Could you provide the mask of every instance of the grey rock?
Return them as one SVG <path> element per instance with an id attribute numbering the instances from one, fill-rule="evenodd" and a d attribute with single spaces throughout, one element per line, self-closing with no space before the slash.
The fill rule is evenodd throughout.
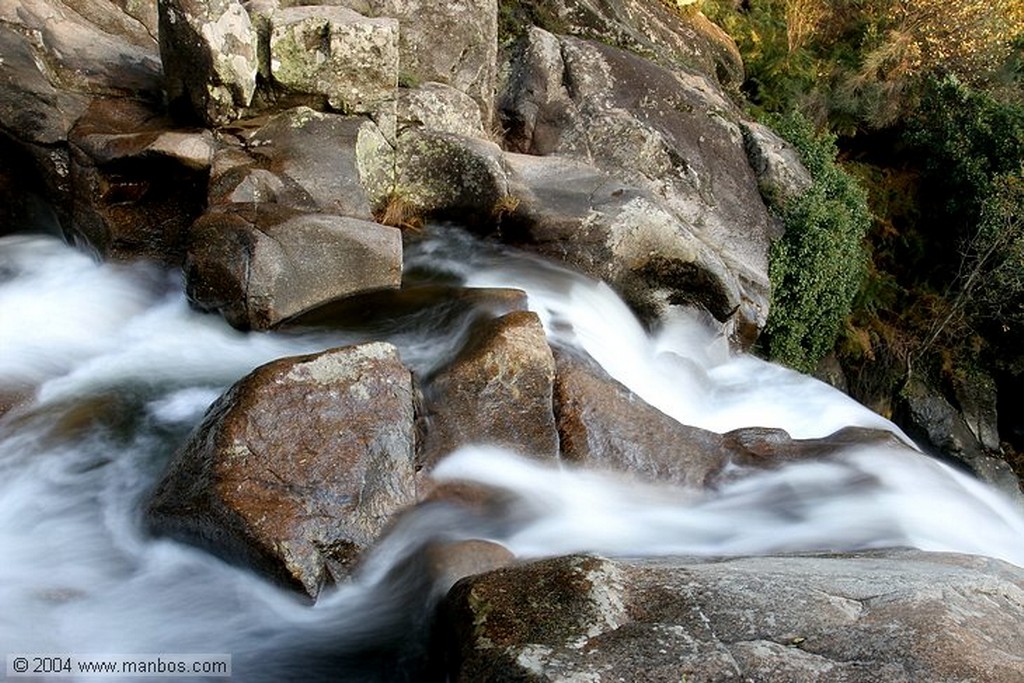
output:
<path id="1" fill-rule="evenodd" d="M 222 125 L 240 118 L 252 102 L 256 91 L 256 78 L 258 70 L 258 45 L 257 32 L 248 13 L 238 0 L 159 0 L 159 18 L 160 54 L 163 66 L 167 96 L 176 115 L 195 118 L 208 125 Z"/>
<path id="2" fill-rule="evenodd" d="M 192 303 L 203 310 L 219 310 L 232 325 L 241 328 L 267 329 L 287 318 L 336 298 L 365 291 L 398 287 L 401 282 L 402 258 L 401 233 L 396 229 L 356 219 L 325 214 L 302 214 L 274 205 L 236 206 L 206 213 L 192 226 L 185 271 L 187 293 Z"/>
<path id="3" fill-rule="evenodd" d="M 522 43 L 500 106 L 511 149 L 536 155 L 565 155 L 581 160 L 658 200 L 658 210 L 683 226 L 690 239 L 676 241 L 676 248 L 692 254 L 713 252 L 711 245 L 729 244 L 711 257 L 725 265 L 725 289 L 734 293 L 730 301 L 739 330 L 762 328 L 768 312 L 767 251 L 777 228 L 769 218 L 744 149 L 740 112 L 705 78 L 687 73 L 669 71 L 619 49 L 566 37 L 555 37 L 538 29 L 531 29 Z"/>
<path id="4" fill-rule="evenodd" d="M 810 188 L 813 182 L 810 173 L 804 166 L 797 150 L 768 127 L 755 122 L 745 122 L 743 126 L 745 146 L 751 165 L 757 176 L 761 194 L 770 205 L 784 206 L 788 202 L 797 198 Z"/>
<path id="5" fill-rule="evenodd" d="M 272 15 L 269 43 L 270 72 L 275 83 L 286 90 L 302 94 L 323 96 L 331 108 L 346 113 L 373 113 L 383 101 L 394 99 L 398 81 L 399 53 L 398 49 L 399 27 L 397 20 L 385 18 L 369 18 L 344 7 L 328 6 L 300 6 L 281 9 Z"/>
<path id="6" fill-rule="evenodd" d="M 335 4 L 342 4 L 368 16 L 396 18 L 399 23 L 399 61 L 402 80 L 444 83 L 468 95 L 477 103 L 482 120 L 489 125 L 492 117 L 497 66 L 497 0 L 467 0 L 456 3 L 438 3 L 425 0 L 339 0 Z"/>
<path id="7" fill-rule="evenodd" d="M 399 91 L 397 118 L 400 132 L 410 128 L 448 133 L 469 137 L 484 137 L 485 131 L 478 105 L 466 94 L 446 84 L 433 82 L 428 82 L 415 87 L 403 88 Z"/>
<path id="8" fill-rule="evenodd" d="M 448 643 L 448 680 L 629 681 L 871 681 L 1018 681 L 1024 648 L 1018 633 L 1024 614 L 1024 575 L 1019 567 L 982 557 L 895 550 L 852 554 L 746 558 L 705 562 L 678 557 L 655 560 L 612 560 L 591 556 L 569 556 L 501 569 L 460 581 L 447 596 L 444 634 Z"/>
<path id="9" fill-rule="evenodd" d="M 344 116 L 321 112 L 302 106 L 264 117 L 237 122 L 231 129 L 236 134 L 239 144 L 234 146 L 225 145 L 219 152 L 210 181 L 210 205 L 276 203 L 299 210 L 349 216 L 369 221 L 372 217 L 369 199 L 362 186 L 357 155 L 358 140 L 364 128 L 376 130 L 375 124 L 366 117 Z"/>

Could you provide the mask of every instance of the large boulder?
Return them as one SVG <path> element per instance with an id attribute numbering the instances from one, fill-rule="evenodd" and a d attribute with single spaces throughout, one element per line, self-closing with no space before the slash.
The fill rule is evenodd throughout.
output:
<path id="1" fill-rule="evenodd" d="M 336 215 L 300 213 L 274 204 L 238 205 L 205 213 L 192 226 L 185 268 L 186 288 L 190 301 L 200 309 L 220 311 L 231 324 L 242 329 L 266 329 L 289 317 L 333 299 L 361 292 L 400 287 L 402 270 L 402 238 L 399 230 L 366 221 Z"/>
<path id="2" fill-rule="evenodd" d="M 658 278 L 669 283 L 676 278 L 687 279 L 700 262 L 696 256 L 714 249 L 716 258 L 726 265 L 739 325 L 760 328 L 767 317 L 769 296 L 767 257 L 769 242 L 777 230 L 770 219 L 745 151 L 739 110 L 706 77 L 663 69 L 631 53 L 605 45 L 554 35 L 532 27 L 520 44 L 500 107 L 511 150 L 537 155 L 564 155 L 579 159 L 658 200 L 657 209 L 679 222 L 683 229 L 673 228 L 676 254 L 654 267 Z M 686 290 L 683 282 L 675 289 Z"/>
<path id="3" fill-rule="evenodd" d="M 366 117 L 348 116 L 319 112 L 303 105 L 269 116 L 240 121 L 231 127 L 238 144 L 225 144 L 218 151 L 209 188 L 209 205 L 275 203 L 298 210 L 347 216 L 372 221 L 371 203 L 361 183 L 358 154 L 360 136 L 380 134 L 375 124 Z"/>
<path id="4" fill-rule="evenodd" d="M 1019 681 L 1024 648 L 1019 632 L 1024 615 L 1024 574 L 1020 568 L 989 558 L 895 550 L 847 555 L 742 558 L 705 562 L 676 558 L 653 560 L 613 560 L 591 556 L 570 556 L 501 569 L 459 581 L 447 597 L 442 637 L 447 643 L 446 680 L 627 681 L 657 682 L 746 680 L 761 681 L 988 681 L 995 683 Z"/>
<path id="5" fill-rule="evenodd" d="M 335 0 L 335 4 L 342 4 L 368 16 L 396 18 L 399 23 L 399 58 L 401 80 L 408 82 L 437 82 L 446 84 L 470 96 L 477 104 L 483 121 L 489 126 L 492 117 L 497 68 L 497 26 L 498 0 L 465 0 L 453 3 L 439 3 L 420 0 Z"/>
<path id="6" fill-rule="evenodd" d="M 393 18 L 369 18 L 347 8 L 334 6 L 299 6 L 280 9 L 271 15 L 269 38 L 269 71 L 275 85 L 288 92 L 323 98 L 331 109 L 347 113 L 375 113 L 384 101 L 393 101 L 398 83 L 399 55 L 399 23 Z"/>
<path id="7" fill-rule="evenodd" d="M 735 454 L 726 448 L 724 436 L 695 427 L 683 425 L 646 403 L 627 388 L 610 377 L 594 362 L 557 349 L 555 355 L 557 373 L 554 388 L 555 410 L 562 458 L 587 468 L 619 471 L 652 482 L 670 482 L 698 491 L 715 482 Z"/>
<path id="8" fill-rule="evenodd" d="M 516 199 L 508 215 L 501 220 L 501 236 L 506 242 L 563 262 L 592 277 L 608 283 L 645 319 L 657 318 L 668 305 L 697 305 L 723 321 L 740 311 L 732 326 L 735 332 L 760 323 L 759 308 L 749 312 L 746 307 L 751 305 L 738 281 L 720 254 L 649 192 L 588 164 L 561 156 L 537 156 L 507 153 L 504 158 L 509 182 L 508 196 Z"/>
<path id="9" fill-rule="evenodd" d="M 210 165 L 214 156 L 215 143 L 210 131 L 180 130 L 157 111 L 133 99 L 96 99 L 69 132 L 73 192 L 70 228 L 75 236 L 104 257 L 124 258 L 145 257 L 178 265 L 183 259 L 188 228 L 204 209 Z"/>
<path id="10" fill-rule="evenodd" d="M 534 312 L 515 311 L 496 319 L 481 322 L 470 332 L 466 345 L 452 363 L 424 381 L 424 409 L 426 433 L 418 461 L 419 467 L 428 470 L 445 455 L 465 444 L 483 443 L 510 448 L 538 458 L 555 459 L 558 454 L 558 438 L 553 410 L 554 360 L 539 319 Z"/>
<path id="11" fill-rule="evenodd" d="M 301 589 L 314 598 L 326 581 L 346 575 L 361 553 L 381 532 L 393 514 L 416 499 L 413 472 L 414 432 L 412 378 L 392 345 L 378 342 L 278 360 L 258 368 L 237 383 L 215 403 L 183 449 L 176 455 L 147 508 L 149 523 L 156 532 L 195 543 L 229 559 L 251 565 L 284 584 Z"/>

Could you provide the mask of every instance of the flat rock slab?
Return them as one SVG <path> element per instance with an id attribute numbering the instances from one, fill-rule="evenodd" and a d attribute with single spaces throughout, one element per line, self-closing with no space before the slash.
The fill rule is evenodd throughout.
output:
<path id="1" fill-rule="evenodd" d="M 1024 620 L 1024 569 L 982 557 L 895 550 L 835 556 L 761 557 L 705 562 L 676 558 L 656 560 L 612 560 L 591 556 L 569 556 L 501 569 L 460 581 L 447 596 L 444 636 L 448 644 L 447 681 L 505 680 L 614 682 L 745 681 L 978 681 L 1019 682 L 1024 658 L 1020 627 Z"/>

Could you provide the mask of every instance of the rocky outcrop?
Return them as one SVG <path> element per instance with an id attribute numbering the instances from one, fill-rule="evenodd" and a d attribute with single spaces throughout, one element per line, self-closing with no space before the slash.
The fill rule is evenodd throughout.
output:
<path id="1" fill-rule="evenodd" d="M 986 558 L 895 550 L 835 556 L 764 557 L 702 562 L 673 558 L 654 560 L 612 560 L 591 556 L 570 556 L 502 569 L 460 581 L 446 600 L 447 681 L 503 680 L 672 681 L 686 680 L 915 681 L 1017 681 L 1024 650 L 1017 633 L 1024 616 L 1024 573 L 1017 567 Z"/>
<path id="2" fill-rule="evenodd" d="M 326 581 L 346 575 L 361 553 L 380 533 L 393 514 L 416 500 L 413 473 L 414 427 L 412 379 L 391 344 L 373 343 L 280 360 L 262 366 L 236 384 L 211 407 L 203 421 L 170 466 L 147 508 L 150 525 L 157 532 L 198 544 L 232 560 L 247 563 L 286 585 L 299 587 L 314 598 Z"/>
<path id="3" fill-rule="evenodd" d="M 215 147 L 212 133 L 204 130 L 181 130 L 151 107 L 136 101 L 123 99 L 95 99 L 69 132 L 72 191 L 71 220 L 75 236 L 104 257 L 125 259 L 142 257 L 178 265 L 182 262 L 189 228 L 204 208 L 207 181 Z"/>
<path id="4" fill-rule="evenodd" d="M 429 469 L 442 457 L 463 444 L 483 443 L 507 447 L 531 456 L 553 459 L 558 455 L 558 440 L 552 405 L 552 389 L 555 373 L 555 364 L 537 314 L 530 312 L 513 312 L 496 319 L 482 322 L 472 331 L 464 348 L 451 364 L 426 381 L 424 388 L 424 411 L 427 424 L 427 433 L 418 461 L 419 467 Z"/>
<path id="5" fill-rule="evenodd" d="M 659 254 L 655 262 L 637 266 L 627 257 L 622 259 L 634 273 L 643 272 L 638 282 L 623 291 L 633 304 L 656 310 L 676 302 L 681 293 L 692 292 L 693 281 L 715 282 L 725 301 L 709 310 L 721 320 L 735 314 L 740 326 L 762 327 L 768 311 L 767 248 L 775 229 L 762 202 L 755 178 L 744 151 L 740 112 L 702 76 L 666 70 L 623 50 L 530 28 L 511 62 L 511 75 L 500 105 L 510 149 L 535 155 L 559 155 L 577 158 L 645 194 L 647 205 L 633 209 L 642 213 L 641 224 L 660 226 L 648 249 Z M 714 252 L 710 245 L 730 243 L 728 252 Z"/>

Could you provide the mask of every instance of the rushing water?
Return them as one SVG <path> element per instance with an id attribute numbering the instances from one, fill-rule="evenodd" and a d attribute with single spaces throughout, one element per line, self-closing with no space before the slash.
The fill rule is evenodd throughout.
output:
<path id="1" fill-rule="evenodd" d="M 142 504 L 167 461 L 220 392 L 256 366 L 272 359 L 382 336 L 381 329 L 244 334 L 187 307 L 178 278 L 153 267 L 99 264 L 50 237 L 20 236 L 0 238 L 0 392 L 35 397 L 0 420 L 0 653 L 231 653 L 237 681 L 401 679 L 401 653 L 415 653 L 428 605 L 444 587 L 431 586 L 417 564 L 416 551 L 430 539 L 490 539 L 524 558 L 583 551 L 632 556 L 674 554 L 708 556 L 903 545 L 990 555 L 1024 566 L 1024 518 L 988 487 L 907 449 L 859 448 L 827 461 L 803 462 L 740 477 L 708 496 L 593 473 L 554 469 L 487 447 L 462 448 L 440 464 L 434 478 L 476 481 L 507 491 L 514 502 L 492 516 L 465 517 L 455 508 L 432 504 L 404 518 L 370 555 L 358 577 L 310 607 L 258 577 L 185 545 L 145 535 L 140 518 Z M 457 280 L 471 286 L 509 286 L 525 289 L 553 344 L 583 349 L 648 402 L 685 423 L 721 432 L 743 426 L 779 426 L 799 438 L 821 437 L 850 424 L 896 430 L 894 426 L 820 382 L 750 357 L 732 355 L 715 327 L 682 313 L 649 335 L 607 286 L 449 231 L 414 246 L 406 258 L 410 280 Z M 429 326 L 411 318 L 405 329 L 387 329 L 407 365 L 425 373 L 455 353 L 471 318 L 468 313 Z"/>

